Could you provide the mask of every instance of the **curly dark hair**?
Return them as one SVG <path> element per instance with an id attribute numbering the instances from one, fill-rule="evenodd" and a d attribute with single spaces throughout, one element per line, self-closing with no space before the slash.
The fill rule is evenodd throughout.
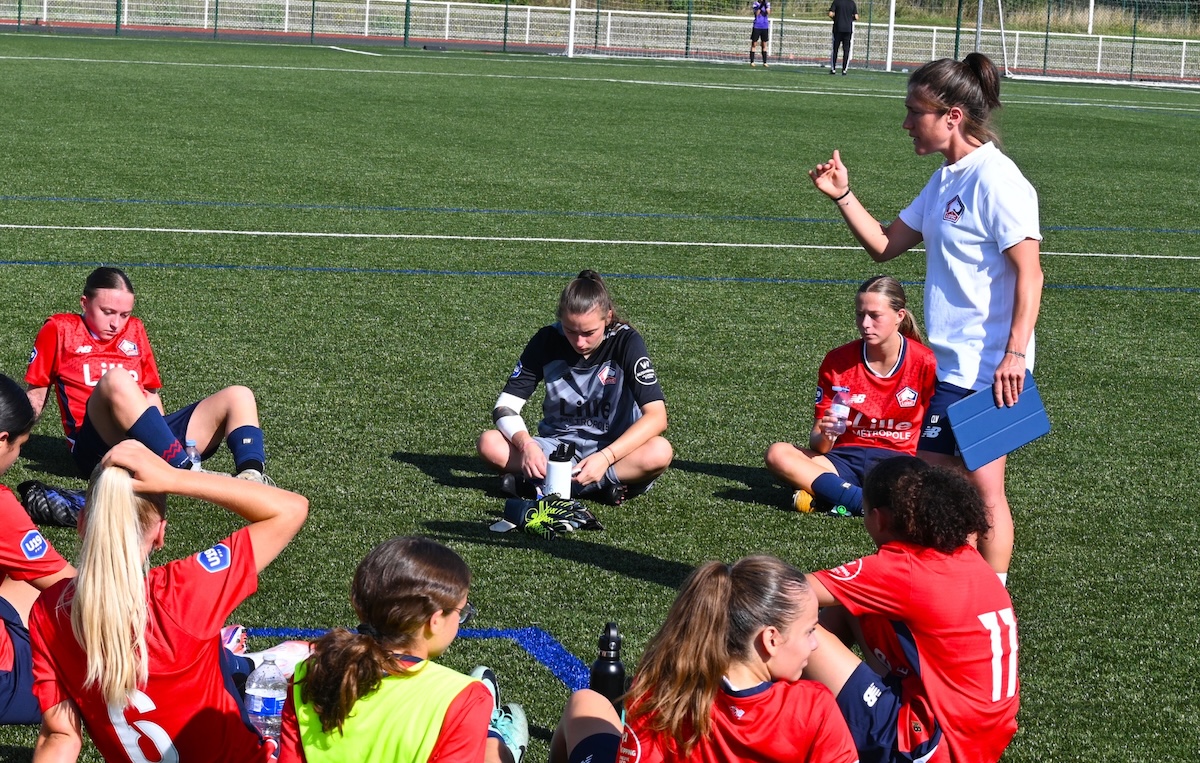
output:
<path id="1" fill-rule="evenodd" d="M 983 535 L 990 529 L 985 506 L 976 489 L 960 471 L 933 466 L 914 456 L 899 456 L 880 461 L 867 476 L 863 490 L 864 505 L 869 508 L 889 508 L 892 518 L 892 531 L 897 539 L 946 553 L 950 553 L 966 544 L 973 534 Z"/>

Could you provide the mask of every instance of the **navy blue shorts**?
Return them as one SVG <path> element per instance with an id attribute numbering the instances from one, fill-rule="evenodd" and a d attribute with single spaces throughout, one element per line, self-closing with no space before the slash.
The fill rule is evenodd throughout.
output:
<path id="1" fill-rule="evenodd" d="M 860 663 L 837 695 L 837 702 L 854 740 L 859 756 L 860 763 L 890 763 L 903 760 L 923 760 L 933 753 L 941 739 L 940 729 L 935 730 L 933 738 L 916 749 L 903 754 L 898 751 L 897 727 L 901 705 L 901 692 L 899 679 L 892 677 L 881 677 L 865 663 Z"/>
<path id="2" fill-rule="evenodd" d="M 617 761 L 621 737 L 618 735 L 606 733 L 597 733 L 582 739 L 570 752 L 568 763 L 613 763 Z"/>
<path id="3" fill-rule="evenodd" d="M 32 690 L 33 680 L 32 657 L 29 632 L 22 623 L 19 614 L 7 600 L 0 598 L 0 618 L 13 647 L 13 663 L 10 671 L 0 671 L 0 725 L 19 724 L 36 724 L 41 722 L 41 712 Z"/>
<path id="4" fill-rule="evenodd" d="M 104 441 L 93 426 L 89 416 L 85 416 L 83 424 L 77 433 L 72 453 L 77 467 L 85 478 L 89 477 L 97 465 L 112 446 Z M 165 421 L 172 432 L 181 443 L 185 442 L 187 428 L 198 401 L 165 416 Z"/>
<path id="5" fill-rule="evenodd" d="M 972 390 L 963 388 L 944 382 L 938 382 L 924 419 L 918 446 L 919 451 L 938 453 L 950 456 L 959 455 L 957 443 L 950 426 L 946 413 L 949 406 L 974 393 Z"/>
<path id="6" fill-rule="evenodd" d="M 837 471 L 839 477 L 857 487 L 862 487 L 865 477 L 877 463 L 888 458 L 904 455 L 894 450 L 862 446 L 849 446 L 840 448 L 835 448 L 824 455 Z"/>

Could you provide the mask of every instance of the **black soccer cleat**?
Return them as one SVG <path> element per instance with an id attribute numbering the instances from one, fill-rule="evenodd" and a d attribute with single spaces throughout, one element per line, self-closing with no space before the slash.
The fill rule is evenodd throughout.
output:
<path id="1" fill-rule="evenodd" d="M 501 492 L 508 496 L 528 500 L 537 499 L 536 489 L 532 483 L 524 478 L 512 473 L 504 473 L 501 478 Z"/>
<path id="2" fill-rule="evenodd" d="M 67 527 L 78 527 L 78 515 L 85 503 L 86 491 L 52 487 L 36 480 L 29 480 L 18 485 L 18 491 L 21 496 L 23 505 L 30 517 L 36 524 Z"/>

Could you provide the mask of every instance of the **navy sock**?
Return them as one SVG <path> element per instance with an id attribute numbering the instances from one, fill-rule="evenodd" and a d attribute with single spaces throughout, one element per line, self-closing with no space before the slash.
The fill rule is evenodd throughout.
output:
<path id="1" fill-rule="evenodd" d="M 812 491 L 815 496 L 828 502 L 834 506 L 842 505 L 852 514 L 858 516 L 862 514 L 862 490 L 845 481 L 838 475 L 834 473 L 825 473 L 813 480 Z"/>
<path id="2" fill-rule="evenodd" d="M 227 436 L 226 441 L 235 461 L 235 472 L 239 473 L 247 469 L 254 469 L 262 473 L 265 468 L 265 452 L 262 428 L 247 425 L 237 428 Z"/>
<path id="3" fill-rule="evenodd" d="M 171 430 L 160 412 L 154 406 L 146 409 L 129 430 L 129 436 L 145 445 L 152 451 L 176 468 L 190 468 L 190 462 L 183 446 Z"/>

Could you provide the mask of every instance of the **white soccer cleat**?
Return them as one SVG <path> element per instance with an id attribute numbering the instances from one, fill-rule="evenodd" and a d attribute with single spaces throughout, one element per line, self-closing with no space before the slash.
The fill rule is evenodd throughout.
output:
<path id="1" fill-rule="evenodd" d="M 272 486 L 276 486 L 275 481 L 261 471 L 252 469 L 246 469 L 237 474 L 235 478 Z"/>

